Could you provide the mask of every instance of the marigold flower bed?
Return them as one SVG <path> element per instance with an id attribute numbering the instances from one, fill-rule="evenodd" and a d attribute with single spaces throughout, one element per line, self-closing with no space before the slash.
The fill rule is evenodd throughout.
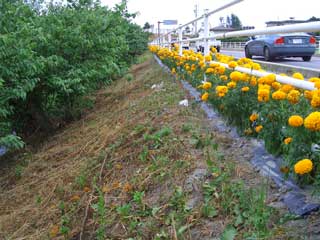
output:
<path id="1" fill-rule="evenodd" d="M 188 81 L 202 93 L 201 100 L 210 102 L 225 118 L 228 123 L 237 127 L 239 134 L 264 140 L 266 149 L 276 155 L 281 155 L 284 160 L 284 164 L 281 169 L 285 169 L 284 174 L 294 176 L 298 183 L 320 185 L 320 179 L 320 109 L 320 78 L 311 78 L 307 80 L 313 82 L 316 90 L 310 91 L 296 88 L 290 85 L 277 82 L 274 73 L 260 78 L 233 70 L 238 66 L 256 70 L 263 71 L 258 63 L 254 63 L 251 59 L 243 58 L 236 61 L 233 57 L 219 54 L 213 48 L 208 56 L 204 56 L 200 53 L 196 53 L 191 50 L 184 50 L 181 57 L 178 52 L 178 46 L 171 50 L 150 45 L 150 51 L 154 53 L 170 68 L 172 73 L 181 79 Z M 304 81 L 303 74 L 296 72 L 291 77 Z M 228 64 L 231 70 L 221 65 L 217 62 Z"/>

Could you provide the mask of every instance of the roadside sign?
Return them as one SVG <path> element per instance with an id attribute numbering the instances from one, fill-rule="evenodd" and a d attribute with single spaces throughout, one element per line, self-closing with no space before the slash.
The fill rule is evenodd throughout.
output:
<path id="1" fill-rule="evenodd" d="M 176 20 L 163 20 L 163 24 L 166 25 L 177 25 L 178 23 L 178 21 Z"/>

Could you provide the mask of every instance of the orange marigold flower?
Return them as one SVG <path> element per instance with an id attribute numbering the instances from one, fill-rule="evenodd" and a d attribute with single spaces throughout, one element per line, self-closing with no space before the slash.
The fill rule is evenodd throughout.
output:
<path id="1" fill-rule="evenodd" d="M 250 85 L 252 86 L 256 86 L 257 84 L 257 78 L 254 76 L 252 76 L 250 80 Z"/>
<path id="2" fill-rule="evenodd" d="M 305 90 L 304 93 L 304 97 L 309 100 L 311 100 L 313 96 L 313 92 L 311 91 Z"/>
<path id="3" fill-rule="evenodd" d="M 271 86 L 276 90 L 280 89 L 281 88 L 281 84 L 278 82 L 273 82 Z"/>
<path id="4" fill-rule="evenodd" d="M 206 90 L 210 89 L 212 87 L 212 83 L 210 82 L 205 82 L 202 84 L 202 88 Z"/>
<path id="5" fill-rule="evenodd" d="M 320 129 L 320 112 L 313 112 L 307 116 L 304 120 L 304 124 L 305 128 L 306 128 L 312 131 L 319 131 Z"/>
<path id="6" fill-rule="evenodd" d="M 275 91 L 272 95 L 272 98 L 276 100 L 282 100 L 286 99 L 286 93 L 280 90 L 277 90 L 279 91 Z"/>
<path id="7" fill-rule="evenodd" d="M 206 92 L 201 96 L 201 100 L 203 101 L 207 101 L 209 96 L 209 94 L 210 93 Z"/>
<path id="8" fill-rule="evenodd" d="M 261 125 L 259 125 L 255 127 L 255 130 L 258 134 L 263 128 L 263 126 Z"/>
<path id="9" fill-rule="evenodd" d="M 254 113 L 252 114 L 251 114 L 249 118 L 251 122 L 253 122 L 257 120 L 259 116 L 258 114 Z"/>
<path id="10" fill-rule="evenodd" d="M 235 83 L 237 82 L 232 82 L 234 81 L 230 82 L 227 84 L 228 89 L 229 88 L 235 88 L 237 84 Z"/>
<path id="11" fill-rule="evenodd" d="M 288 93 L 287 97 L 288 101 L 292 104 L 295 104 L 299 102 L 300 92 L 297 90 L 292 90 Z"/>
<path id="12" fill-rule="evenodd" d="M 229 68 L 233 68 L 237 67 L 238 64 L 236 63 L 238 62 L 232 61 L 228 63 Z"/>
<path id="13" fill-rule="evenodd" d="M 228 77 L 225 75 L 221 75 L 220 78 L 221 80 L 226 81 L 228 80 Z"/>
<path id="14" fill-rule="evenodd" d="M 313 164 L 311 160 L 309 159 L 304 159 L 299 161 L 294 165 L 294 169 L 295 173 L 301 175 L 311 172 L 313 168 Z"/>
<path id="15" fill-rule="evenodd" d="M 244 87 L 240 90 L 243 92 L 247 92 L 251 89 L 250 88 L 246 86 L 247 87 Z"/>
<path id="16" fill-rule="evenodd" d="M 291 116 L 288 120 L 288 124 L 293 127 L 299 127 L 303 125 L 303 118 L 301 116 L 297 115 L 295 115 Z"/>
<path id="17" fill-rule="evenodd" d="M 288 137 L 284 139 L 284 143 L 287 145 L 292 142 L 292 138 L 290 137 Z"/>

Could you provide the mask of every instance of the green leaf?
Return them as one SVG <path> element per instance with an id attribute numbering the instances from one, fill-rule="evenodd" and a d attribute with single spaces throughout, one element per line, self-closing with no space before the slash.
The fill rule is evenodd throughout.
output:
<path id="1" fill-rule="evenodd" d="M 231 226 L 227 226 L 220 238 L 220 240 L 234 240 L 237 234 L 237 232 L 235 228 Z"/>

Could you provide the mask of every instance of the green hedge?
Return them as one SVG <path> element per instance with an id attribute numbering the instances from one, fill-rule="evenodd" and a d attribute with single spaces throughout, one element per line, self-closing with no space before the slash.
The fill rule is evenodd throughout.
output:
<path id="1" fill-rule="evenodd" d="M 23 146 L 23 141 L 19 136 L 32 133 L 35 129 L 48 130 L 54 129 L 58 122 L 69 121 L 77 117 L 84 102 L 84 96 L 124 74 L 138 55 L 147 49 L 148 35 L 137 25 L 130 21 L 134 16 L 127 12 L 125 1 L 113 9 L 101 6 L 99 1 L 89 0 L 68 0 L 66 4 L 53 4 L 43 7 L 40 11 L 32 6 L 39 6 L 36 1 L 31 4 L 27 4 L 21 0 L 0 0 L 0 94 L 0 146 L 5 146 L 10 149 L 15 149 Z"/>

